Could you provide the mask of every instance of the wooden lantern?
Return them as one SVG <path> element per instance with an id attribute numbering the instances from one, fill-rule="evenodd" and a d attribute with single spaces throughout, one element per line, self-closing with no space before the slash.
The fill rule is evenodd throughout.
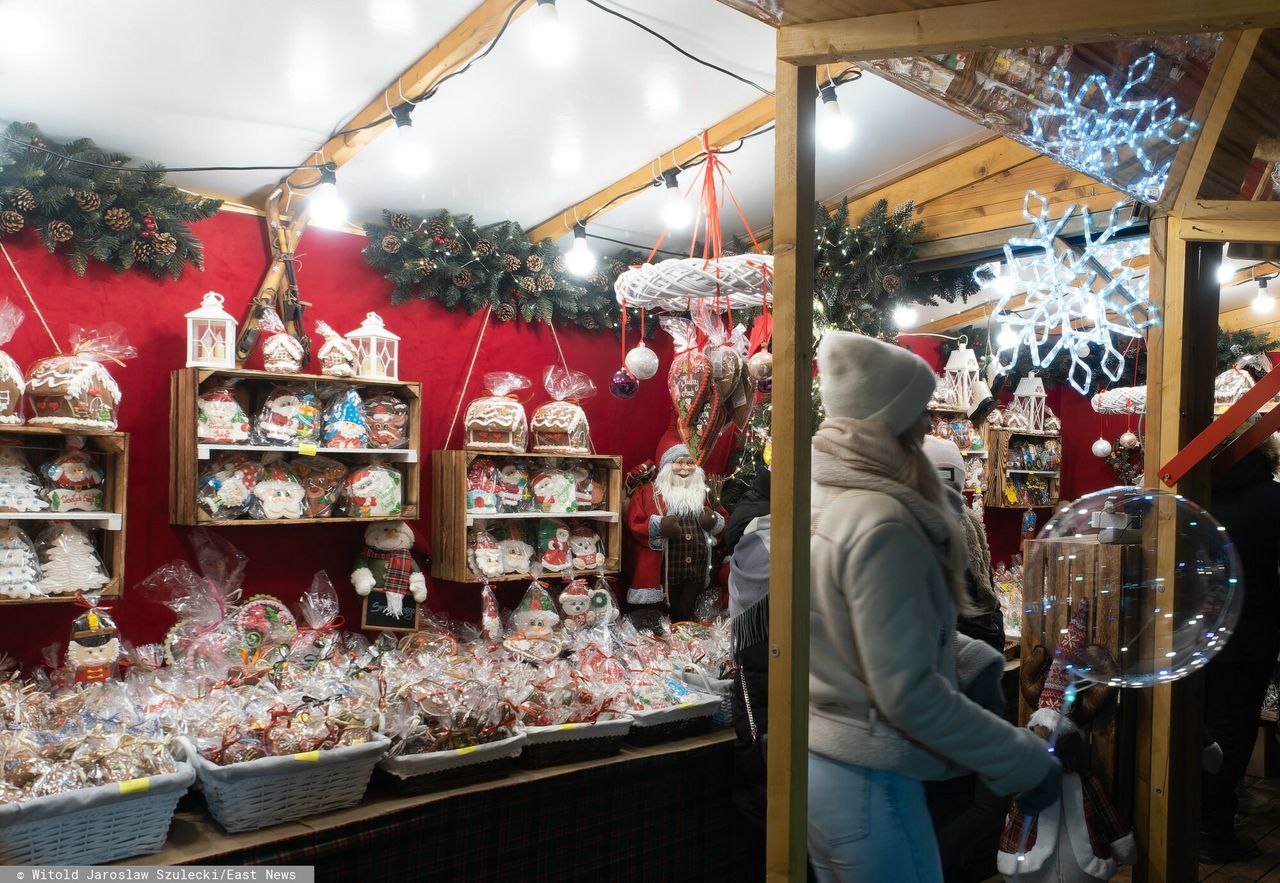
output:
<path id="1" fill-rule="evenodd" d="M 347 338 L 356 349 L 356 375 L 365 379 L 398 379 L 398 345 L 400 338 L 386 329 L 383 321 L 380 316 L 370 311 L 359 328 L 347 334 Z"/>
<path id="2" fill-rule="evenodd" d="M 1045 406 L 1046 392 L 1041 379 L 1033 371 L 1020 380 L 1015 392 L 1011 409 L 1026 417 L 1028 431 L 1040 433 L 1045 431 Z"/>
<path id="3" fill-rule="evenodd" d="M 235 348 L 237 321 L 221 307 L 225 298 L 220 294 L 211 291 L 204 294 L 200 308 L 186 314 L 187 326 L 187 367 L 222 368 L 236 368 Z"/>

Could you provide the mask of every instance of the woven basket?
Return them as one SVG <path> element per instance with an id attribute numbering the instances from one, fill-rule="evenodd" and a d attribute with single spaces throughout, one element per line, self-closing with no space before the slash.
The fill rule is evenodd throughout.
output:
<path id="1" fill-rule="evenodd" d="M 733 725 L 733 679 L 716 679 L 708 677 L 701 669 L 687 668 L 680 673 L 682 680 L 687 684 L 708 695 L 720 696 L 720 705 L 712 716 L 712 723 L 717 726 L 728 727 Z"/>
<path id="2" fill-rule="evenodd" d="M 619 752 L 633 722 L 632 716 L 616 714 L 592 723 L 570 723 L 550 726 L 525 728 L 527 738 L 521 761 L 525 767 L 536 769 L 557 765 L 609 757 Z"/>
<path id="3" fill-rule="evenodd" d="M 179 743 L 198 774 L 210 813 L 227 832 L 248 831 L 356 804 L 362 799 L 373 770 L 390 745 L 388 737 L 378 734 L 367 743 L 282 757 L 268 757 L 221 767 L 203 758 L 186 739 L 180 739 Z"/>
<path id="4" fill-rule="evenodd" d="M 688 312 L 691 299 L 718 298 L 732 309 L 760 308 L 767 297 L 772 303 L 772 255 L 746 254 L 723 256 L 717 259 L 689 258 L 674 258 L 625 270 L 615 281 L 615 291 L 618 302 L 633 308 L 643 307 L 651 311 Z"/>
<path id="5" fill-rule="evenodd" d="M 526 738 L 523 732 L 494 742 L 451 750 L 387 758 L 379 762 L 378 767 L 384 781 L 388 781 L 399 795 L 413 795 L 505 777 L 512 771 L 515 758 L 521 754 Z"/>
<path id="6" fill-rule="evenodd" d="M 195 779 L 195 769 L 183 762 L 175 773 L 88 788 L 58 795 L 36 798 L 0 806 L 0 865 L 97 865 L 117 860 L 156 853 L 164 846 L 176 804 Z"/>
<path id="7" fill-rule="evenodd" d="M 651 745 L 709 732 L 712 716 L 721 704 L 720 697 L 703 695 L 694 693 L 690 700 L 677 706 L 651 711 L 631 712 L 634 722 L 627 738 L 629 742 L 639 745 Z"/>

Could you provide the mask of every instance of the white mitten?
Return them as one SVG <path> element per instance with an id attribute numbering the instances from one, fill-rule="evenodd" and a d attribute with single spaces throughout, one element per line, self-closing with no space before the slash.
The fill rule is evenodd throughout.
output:
<path id="1" fill-rule="evenodd" d="M 421 603 L 425 602 L 428 592 L 425 576 L 419 572 L 415 572 L 410 575 L 409 582 L 409 588 L 416 602 Z"/>
<path id="2" fill-rule="evenodd" d="M 358 595 L 363 596 L 369 595 L 375 585 L 375 581 L 369 569 L 362 567 L 354 571 L 351 575 L 351 581 Z"/>

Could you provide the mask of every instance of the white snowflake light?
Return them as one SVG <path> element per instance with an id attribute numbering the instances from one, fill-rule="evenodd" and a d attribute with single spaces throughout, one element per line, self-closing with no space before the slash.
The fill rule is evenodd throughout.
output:
<path id="1" fill-rule="evenodd" d="M 1067 164 L 1095 178 L 1113 182 L 1140 199 L 1153 202 L 1163 191 L 1177 146 L 1192 137 L 1198 125 L 1188 116 L 1179 114 L 1174 99 L 1136 98 L 1131 94 L 1150 81 L 1157 61 L 1154 52 L 1137 59 L 1129 68 L 1124 85 L 1114 93 L 1103 74 L 1095 74 L 1085 79 L 1073 92 L 1069 71 L 1056 67 L 1050 71 L 1046 84 L 1052 102 L 1030 114 L 1031 131 L 1026 140 Z"/>
<path id="2" fill-rule="evenodd" d="M 1069 248 L 1059 237 L 1076 210 L 1069 205 L 1057 221 L 1050 220 L 1048 200 L 1033 190 L 1024 197 L 1024 215 L 1033 226 L 1035 237 L 1012 237 L 1004 247 L 1008 274 L 1015 276 L 1026 297 L 1021 307 L 1012 306 L 1013 293 L 1002 295 L 991 318 L 992 327 L 1003 327 L 995 359 L 1000 372 L 1011 370 L 1024 345 L 1034 366 L 1047 367 L 1064 351 L 1071 357 L 1070 383 L 1084 395 L 1088 392 L 1094 373 L 1087 361 L 1095 347 L 1101 351 L 1101 371 L 1114 382 L 1120 379 L 1125 357 L 1117 347 L 1117 339 L 1143 337 L 1145 329 L 1158 322 L 1158 311 L 1148 297 L 1148 277 L 1131 266 L 1134 258 L 1149 251 L 1149 239 L 1118 241 L 1117 235 L 1133 224 L 1133 219 L 1120 220 L 1121 203 L 1111 209 L 1105 229 L 1095 233 L 1090 212 L 1081 210 L 1084 244 L 1078 249 Z M 992 270 L 989 264 L 975 273 L 981 282 Z M 1033 249 L 1030 254 L 1015 258 L 1014 249 Z M 1031 209 L 1033 198 L 1040 204 L 1038 214 Z"/>

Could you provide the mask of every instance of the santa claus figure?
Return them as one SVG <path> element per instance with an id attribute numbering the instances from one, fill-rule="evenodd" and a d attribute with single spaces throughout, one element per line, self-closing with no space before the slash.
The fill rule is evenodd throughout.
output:
<path id="1" fill-rule="evenodd" d="M 1033 698 L 1040 678 L 1044 678 L 1035 712 L 1027 724 L 1032 731 L 1051 742 L 1064 771 L 1061 798 L 1037 815 L 1024 815 L 1014 800 L 1001 841 L 996 865 L 1005 879 L 1037 883 L 1099 883 L 1113 879 L 1120 864 L 1133 864 L 1136 859 L 1135 840 L 1128 826 L 1123 824 L 1105 789 L 1087 767 L 1087 752 L 1082 727 L 1112 704 L 1116 690 L 1100 685 L 1071 685 L 1064 661 L 1083 660 L 1086 666 L 1099 667 L 1095 660 L 1109 656 L 1104 649 L 1085 645 L 1089 601 L 1081 599 L 1051 662 L 1045 647 L 1036 647 L 1024 662 L 1022 678 L 1024 697 Z M 1066 700 L 1068 691 L 1078 691 L 1073 703 Z"/>
<path id="2" fill-rule="evenodd" d="M 636 570 L 626 599 L 633 608 L 671 613 L 677 620 L 692 618 L 696 597 L 711 584 L 712 550 L 716 537 L 724 527 L 725 519 L 711 500 L 705 474 L 684 444 L 676 444 L 665 450 L 660 457 L 657 475 L 653 482 L 639 486 L 630 498 L 627 510 L 628 528 L 638 542 Z"/>

